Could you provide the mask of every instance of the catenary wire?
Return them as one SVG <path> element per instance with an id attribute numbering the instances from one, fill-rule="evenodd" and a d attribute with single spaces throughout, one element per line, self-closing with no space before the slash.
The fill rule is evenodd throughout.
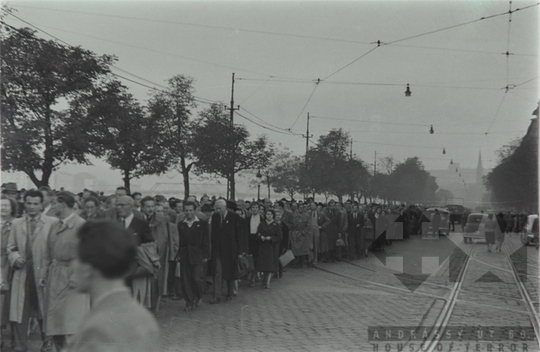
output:
<path id="1" fill-rule="evenodd" d="M 289 129 L 292 129 L 295 125 L 302 114 L 313 96 L 320 82 L 321 81 L 317 81 L 315 84 L 315 86 L 308 99 L 304 105 L 301 111 L 297 117 L 294 122 Z"/>

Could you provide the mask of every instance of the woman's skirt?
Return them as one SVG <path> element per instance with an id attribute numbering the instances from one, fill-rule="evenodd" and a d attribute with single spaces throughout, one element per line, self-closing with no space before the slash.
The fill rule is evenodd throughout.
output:
<path id="1" fill-rule="evenodd" d="M 485 235 L 486 243 L 489 244 L 494 244 L 495 242 L 495 232 L 487 232 L 486 230 Z"/>

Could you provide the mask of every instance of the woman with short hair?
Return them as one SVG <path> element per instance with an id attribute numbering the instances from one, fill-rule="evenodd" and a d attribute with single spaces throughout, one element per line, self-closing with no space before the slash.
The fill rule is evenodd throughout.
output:
<path id="1" fill-rule="evenodd" d="M 272 208 L 265 211 L 265 220 L 260 223 L 258 228 L 257 235 L 260 244 L 259 247 L 257 263 L 257 270 L 264 274 L 262 285 L 263 288 L 270 289 L 270 281 L 274 273 L 278 272 L 277 258 L 278 254 L 275 248 L 282 239 L 282 231 L 280 223 L 275 220 L 275 212 Z"/>

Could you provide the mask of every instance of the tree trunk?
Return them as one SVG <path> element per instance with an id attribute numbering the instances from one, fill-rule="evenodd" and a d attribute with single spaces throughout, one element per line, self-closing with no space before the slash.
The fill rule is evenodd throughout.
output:
<path id="1" fill-rule="evenodd" d="M 190 185 L 189 174 L 191 169 L 193 165 L 193 163 L 192 163 L 187 166 L 186 166 L 184 157 L 181 157 L 181 167 L 183 179 L 184 187 L 184 194 L 185 192 L 184 199 L 186 199 L 190 194 Z"/>
<path id="2" fill-rule="evenodd" d="M 130 170 L 124 170 L 124 176 L 123 180 L 124 182 L 124 186 L 127 190 L 128 194 L 131 194 L 130 189 L 130 181 L 131 177 L 130 174 Z"/>
<path id="3" fill-rule="evenodd" d="M 338 201 L 339 203 L 343 203 L 343 196 L 342 195 L 338 195 Z"/>
<path id="4" fill-rule="evenodd" d="M 44 186 L 48 186 L 48 182 L 46 183 L 43 182 L 43 180 L 39 180 L 36 176 L 33 170 L 29 170 L 31 171 L 25 171 L 25 172 L 37 188 L 39 189 L 39 187 Z"/>
<path id="5" fill-rule="evenodd" d="M 269 180 L 267 177 L 267 181 L 268 195 L 268 199 L 270 199 L 271 191 L 271 185 Z"/>
<path id="6" fill-rule="evenodd" d="M 234 200 L 235 198 L 235 176 L 233 171 L 230 176 L 230 193 L 229 198 L 230 200 Z"/>

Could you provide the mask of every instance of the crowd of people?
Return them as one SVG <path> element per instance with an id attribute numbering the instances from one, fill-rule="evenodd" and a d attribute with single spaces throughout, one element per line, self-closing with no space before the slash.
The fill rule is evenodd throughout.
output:
<path id="1" fill-rule="evenodd" d="M 330 199 L 326 205 L 310 199 L 299 201 L 283 199 L 273 202 L 269 199 L 254 201 L 240 200 L 234 201 L 204 195 L 199 199 L 192 195 L 184 199 L 166 198 L 162 195 L 145 196 L 137 192 L 130 194 L 126 188 L 118 186 L 114 195 L 108 196 L 89 190 L 74 194 L 64 190 L 55 191 L 45 186 L 35 190 L 21 191 L 12 183 L 2 185 L 1 212 L 1 264 L 0 268 L 2 343 L 9 340 L 14 351 L 26 351 L 28 347 L 28 332 L 33 321 L 43 340 L 42 351 L 64 350 L 76 345 L 78 350 L 92 350 L 90 340 L 107 338 L 113 341 L 123 338 L 123 344 L 135 344 L 133 352 L 148 345 L 133 337 L 133 331 L 110 335 L 112 330 L 101 334 L 80 332 L 86 327 L 97 329 L 85 316 L 91 316 L 104 330 L 111 316 L 93 312 L 99 306 L 107 307 L 129 294 L 142 310 L 157 314 L 162 300 L 183 301 L 185 312 L 201 306 L 205 293 L 210 296 L 208 303 L 217 304 L 234 299 L 239 294 L 239 284 L 243 279 L 249 289 L 259 285 L 269 290 L 273 278 L 282 278 L 287 264 L 293 268 L 316 267 L 319 261 L 330 262 L 361 259 L 369 256 L 369 251 L 383 251 L 393 240 L 385 235 L 392 226 L 399 226 L 404 239 L 421 232 L 425 208 L 419 206 L 364 204 L 349 200 L 342 203 Z M 131 313 L 149 321 L 149 333 L 154 334 L 157 330 L 154 319 L 143 312 L 132 309 Z M 106 302 L 100 298 L 108 289 L 120 293 Z M 440 215 L 436 209 L 432 223 Z M 108 350 L 101 345 L 94 350 Z"/>

